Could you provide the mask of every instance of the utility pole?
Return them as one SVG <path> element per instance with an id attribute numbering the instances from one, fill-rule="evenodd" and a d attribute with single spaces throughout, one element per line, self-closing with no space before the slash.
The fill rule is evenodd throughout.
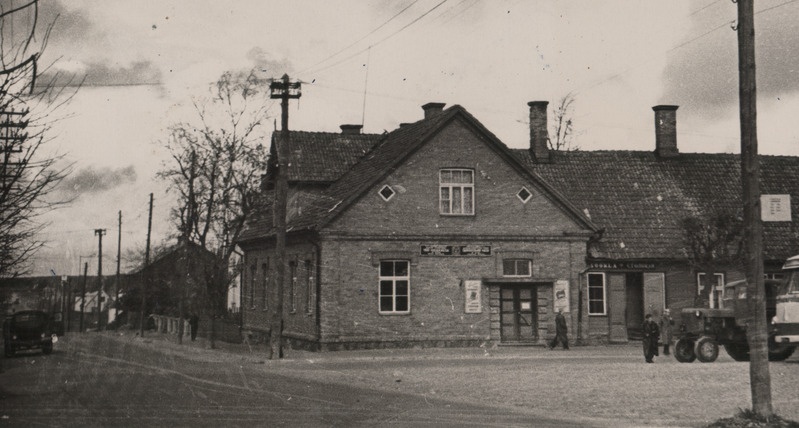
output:
<path id="1" fill-rule="evenodd" d="M 106 233 L 106 229 L 95 229 L 94 234 L 99 238 L 98 245 L 99 246 L 98 253 L 98 279 L 97 300 L 96 304 L 97 308 L 97 327 L 98 331 L 102 331 L 102 297 L 103 291 L 102 268 L 102 238 Z"/>
<path id="2" fill-rule="evenodd" d="M 79 330 L 82 333 L 84 330 L 84 320 L 85 298 L 87 278 L 88 262 L 85 262 L 84 265 L 83 281 L 81 295 L 80 315 Z"/>
<path id="3" fill-rule="evenodd" d="M 151 230 L 153 207 L 153 192 L 149 196 L 149 207 L 148 226 L 145 256 L 145 263 L 142 269 L 142 277 L 141 290 L 142 298 L 141 302 L 140 325 L 140 337 L 143 337 L 145 329 L 146 292 L 148 288 L 149 274 L 148 270 L 149 266 L 150 246 Z"/>
<path id="4" fill-rule="evenodd" d="M 114 301 L 115 317 L 115 321 L 119 314 L 119 310 L 120 278 L 121 245 L 121 237 L 122 217 L 122 213 L 120 209 L 118 217 L 118 246 L 117 261 L 115 283 L 115 296 Z M 117 321 L 117 327 L 119 324 Z"/>
<path id="5" fill-rule="evenodd" d="M 185 301 L 189 283 L 191 278 L 190 267 L 189 241 L 194 223 L 194 209 L 195 203 L 194 182 L 196 178 L 196 153 L 193 149 L 190 156 L 190 166 L 187 196 L 188 196 L 186 211 L 186 219 L 182 236 L 183 246 L 185 277 L 181 287 L 178 303 L 179 320 L 178 329 L 178 343 L 181 345 L 184 333 L 185 315 Z"/>
<path id="6" fill-rule="evenodd" d="M 744 214 L 744 232 L 749 312 L 747 335 L 750 352 L 750 383 L 753 412 L 765 418 L 773 415 L 768 355 L 768 335 L 766 318 L 762 236 L 763 232 L 760 207 L 760 168 L 758 158 L 758 143 L 757 139 L 755 39 L 753 0 L 737 0 L 738 20 L 739 88 L 741 146 L 741 161 Z"/>
<path id="7" fill-rule="evenodd" d="M 285 278 L 286 258 L 286 220 L 288 185 L 288 170 L 290 150 L 290 134 L 288 126 L 289 114 L 289 99 L 299 99 L 301 95 L 301 84 L 297 82 L 291 83 L 288 75 L 284 74 L 281 81 L 274 80 L 270 85 L 270 99 L 281 99 L 282 120 L 280 138 L 276 139 L 278 159 L 275 192 L 274 217 L 273 221 L 276 231 L 276 296 L 270 331 L 270 342 L 269 359 L 283 358 L 282 334 L 283 330 L 283 295 Z"/>

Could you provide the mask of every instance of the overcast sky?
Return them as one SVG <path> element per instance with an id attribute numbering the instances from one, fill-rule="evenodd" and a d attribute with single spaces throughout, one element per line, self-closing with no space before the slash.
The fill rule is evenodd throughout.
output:
<path id="1" fill-rule="evenodd" d="M 574 94 L 576 143 L 583 150 L 654 150 L 653 105 L 678 104 L 678 146 L 682 152 L 739 152 L 737 65 L 736 5 L 729 0 L 649 1 L 416 0 L 288 1 L 108 1 L 43 1 L 42 21 L 57 19 L 46 53 L 57 69 L 85 78 L 85 84 L 67 110 L 72 116 L 57 124 L 54 144 L 75 163 L 75 170 L 61 191 L 76 198 L 71 206 L 48 215 L 48 248 L 38 258 L 34 274 L 78 274 L 81 257 L 96 253 L 95 228 L 104 228 L 104 274 L 115 271 L 117 212 L 123 212 L 122 252 L 145 244 L 148 193 L 155 192 L 154 242 L 159 243 L 169 232 L 168 216 L 171 202 L 154 176 L 166 157 L 159 144 L 170 124 L 187 118 L 187 106 L 226 70 L 245 70 L 256 67 L 276 79 L 285 73 L 303 82 L 303 98 L 291 104 L 290 129 L 337 132 L 339 124 L 364 124 L 364 132 L 379 133 L 422 118 L 421 105 L 434 101 L 462 105 L 511 148 L 528 146 L 527 101 L 550 101 L 550 108 L 567 93 Z M 799 155 L 795 112 L 799 112 L 799 54 L 799 2 L 795 0 L 756 1 L 759 142 L 761 154 Z M 271 109 L 267 137 L 280 110 L 276 103 Z M 96 273 L 96 260 L 92 260 L 89 270 Z"/>

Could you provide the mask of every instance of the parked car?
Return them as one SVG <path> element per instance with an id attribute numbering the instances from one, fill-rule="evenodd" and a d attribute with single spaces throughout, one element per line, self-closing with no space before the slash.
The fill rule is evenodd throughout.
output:
<path id="1" fill-rule="evenodd" d="M 53 350 L 53 343 L 57 341 L 57 337 L 53 332 L 51 327 L 52 323 L 50 315 L 45 312 L 32 310 L 18 312 L 7 317 L 3 325 L 4 351 L 6 357 L 13 356 L 17 350 L 36 349 L 41 349 L 44 354 L 50 354 Z"/>

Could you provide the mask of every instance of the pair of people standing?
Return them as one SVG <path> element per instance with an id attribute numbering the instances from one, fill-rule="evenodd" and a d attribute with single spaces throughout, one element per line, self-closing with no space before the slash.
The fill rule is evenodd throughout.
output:
<path id="1" fill-rule="evenodd" d="M 660 321 L 660 326 L 653 320 L 651 314 L 647 314 L 642 327 L 643 339 L 643 348 L 645 359 L 647 363 L 653 363 L 653 357 L 659 355 L 658 348 L 658 341 L 662 338 L 664 355 L 670 355 L 670 343 L 672 339 L 672 331 L 673 321 L 669 309 L 665 309 L 662 317 Z"/>

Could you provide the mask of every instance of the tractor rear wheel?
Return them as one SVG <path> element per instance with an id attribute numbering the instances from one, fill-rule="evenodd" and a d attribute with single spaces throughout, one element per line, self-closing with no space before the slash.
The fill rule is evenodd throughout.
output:
<path id="1" fill-rule="evenodd" d="M 694 351 L 694 341 L 686 338 L 682 338 L 677 341 L 675 345 L 674 353 L 675 357 L 679 362 L 684 363 L 688 363 L 692 362 L 696 359 L 696 355 Z"/>
<path id="2" fill-rule="evenodd" d="M 719 345 L 712 337 L 703 336 L 696 341 L 695 350 L 696 358 L 701 362 L 706 363 L 713 362 L 717 359 L 719 352 Z"/>
<path id="3" fill-rule="evenodd" d="M 730 356 L 733 360 L 740 362 L 748 362 L 750 359 L 749 353 L 749 349 L 748 345 L 744 344 L 739 344 L 729 343 L 724 345 L 726 351 Z"/>

